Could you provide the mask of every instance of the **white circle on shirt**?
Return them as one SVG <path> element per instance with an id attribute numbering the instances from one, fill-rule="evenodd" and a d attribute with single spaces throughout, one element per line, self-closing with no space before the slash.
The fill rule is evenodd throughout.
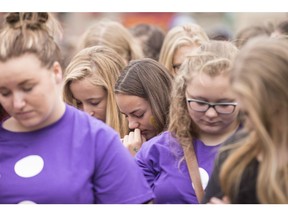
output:
<path id="1" fill-rule="evenodd" d="M 41 172 L 44 166 L 44 161 L 41 156 L 35 155 L 30 155 L 28 156 L 23 158 L 16 162 L 15 166 L 14 167 L 15 173 L 19 176 L 25 178 L 27 178 L 35 176 Z"/>
<path id="2" fill-rule="evenodd" d="M 206 170 L 200 167 L 199 166 L 199 170 L 202 186 L 204 190 L 206 187 L 207 187 L 209 179 L 209 176 Z M 195 190 L 194 185 L 192 181 L 192 185 Z"/>
<path id="3" fill-rule="evenodd" d="M 19 204 L 37 204 L 34 202 L 29 200 L 25 200 L 18 203 Z"/>

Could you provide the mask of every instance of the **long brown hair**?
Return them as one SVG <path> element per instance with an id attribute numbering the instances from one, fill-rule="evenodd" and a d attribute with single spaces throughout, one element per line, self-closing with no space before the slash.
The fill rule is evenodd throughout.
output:
<path id="1" fill-rule="evenodd" d="M 138 96 L 145 99 L 150 104 L 153 116 L 155 117 L 155 124 L 157 127 L 157 133 L 161 132 L 167 128 L 169 108 L 170 104 L 170 94 L 172 86 L 172 77 L 169 73 L 166 68 L 156 61 L 148 58 L 143 58 L 145 59 L 131 61 L 127 67 L 126 66 L 117 81 L 115 87 L 115 93 Z"/>

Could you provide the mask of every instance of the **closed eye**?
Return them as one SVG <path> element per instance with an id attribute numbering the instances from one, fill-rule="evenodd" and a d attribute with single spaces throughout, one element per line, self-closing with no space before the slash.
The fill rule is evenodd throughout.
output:
<path id="1" fill-rule="evenodd" d="M 96 106 L 101 102 L 89 102 L 91 106 L 92 104 L 92 106 Z"/>
<path id="2" fill-rule="evenodd" d="M 130 114 L 131 117 L 138 118 L 138 119 L 143 118 L 145 113 L 144 113 L 140 115 L 132 114 Z M 126 119 L 127 118 L 129 117 L 129 115 L 128 115 L 124 113 L 123 113 Z"/>
<path id="3" fill-rule="evenodd" d="M 9 90 L 6 91 L 2 91 L 0 94 L 4 97 L 8 97 L 11 93 L 11 91 L 7 91 Z"/>
<path id="4" fill-rule="evenodd" d="M 24 87 L 21 89 L 25 92 L 29 92 L 32 91 L 33 87 Z"/>
<path id="5" fill-rule="evenodd" d="M 232 104 L 221 104 L 216 106 L 223 107 L 232 106 L 230 105 Z"/>
<path id="6" fill-rule="evenodd" d="M 34 83 L 32 83 L 28 81 L 27 82 L 21 83 L 19 87 L 20 87 L 21 90 L 25 92 L 29 92 L 33 90 L 33 89 L 36 84 Z"/>
<path id="7" fill-rule="evenodd" d="M 137 118 L 142 118 L 144 115 L 144 113 L 140 115 L 133 115 Z"/>
<path id="8" fill-rule="evenodd" d="M 204 102 L 194 102 L 198 104 L 196 105 L 202 106 L 206 106 L 208 104 Z"/>

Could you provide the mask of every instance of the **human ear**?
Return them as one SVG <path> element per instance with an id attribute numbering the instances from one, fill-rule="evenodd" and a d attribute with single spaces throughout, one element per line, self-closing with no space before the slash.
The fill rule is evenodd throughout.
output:
<path id="1" fill-rule="evenodd" d="M 61 83 L 62 81 L 63 76 L 62 71 L 61 64 L 60 66 L 59 62 L 55 61 L 53 64 L 52 68 L 53 74 L 55 77 L 56 84 L 57 83 Z"/>

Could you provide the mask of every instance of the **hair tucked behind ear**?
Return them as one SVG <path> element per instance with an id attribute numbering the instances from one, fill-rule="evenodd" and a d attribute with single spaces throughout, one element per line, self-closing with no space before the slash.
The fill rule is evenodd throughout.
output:
<path id="1" fill-rule="evenodd" d="M 55 61 L 61 61 L 60 49 L 54 39 L 55 37 L 60 36 L 61 38 L 62 29 L 58 21 L 49 13 L 36 13 L 26 12 L 22 13 L 16 12 L 16 13 L 8 13 L 5 19 L 4 26 L 0 34 L 0 61 L 4 62 L 11 58 L 20 56 L 28 53 L 32 53 L 36 55 L 44 66 L 48 68 L 52 66 Z"/>

